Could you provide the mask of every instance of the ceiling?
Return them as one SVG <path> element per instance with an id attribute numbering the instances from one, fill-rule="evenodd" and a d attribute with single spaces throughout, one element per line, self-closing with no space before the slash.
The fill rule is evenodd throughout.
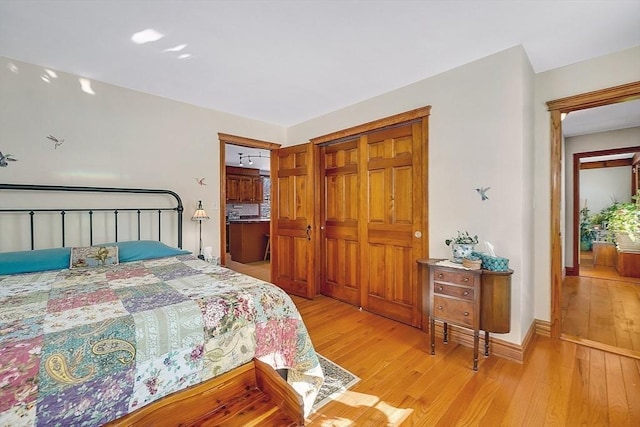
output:
<path id="1" fill-rule="evenodd" d="M 270 171 L 270 151 L 268 150 L 257 149 L 227 144 L 225 146 L 225 164 L 232 166 L 259 169 L 265 171 Z M 238 165 L 241 154 L 243 158 L 243 166 Z M 247 156 L 251 156 L 251 161 L 254 163 L 249 165 Z"/>
<path id="2" fill-rule="evenodd" d="M 514 46 L 522 45 L 537 73 L 640 45 L 640 0 L 475 1 L 291 0 L 184 1 L 110 0 L 0 0 L 0 55 L 116 85 L 287 127 L 384 93 Z M 152 28 L 164 36 L 156 41 L 136 45 L 132 40 L 133 33 Z"/>
<path id="3" fill-rule="evenodd" d="M 576 111 L 569 113 L 562 122 L 562 129 L 564 137 L 570 137 L 588 134 L 592 133 L 623 129 L 633 127 L 640 127 L 640 100 L 635 100 L 599 107 Z"/>

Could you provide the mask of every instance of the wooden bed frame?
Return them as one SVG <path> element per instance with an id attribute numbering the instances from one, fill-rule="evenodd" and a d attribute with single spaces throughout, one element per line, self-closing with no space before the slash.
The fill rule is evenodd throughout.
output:
<path id="1" fill-rule="evenodd" d="M 239 426 L 304 426 L 303 403 L 301 397 L 268 365 L 255 359 L 253 361 L 215 378 L 165 397 L 119 419 L 106 424 L 111 427 L 173 425 L 190 426 L 212 425 Z"/>
<path id="2" fill-rule="evenodd" d="M 253 425 L 304 426 L 303 400 L 285 380 L 286 372 L 276 371 L 270 366 L 255 359 L 253 361 L 219 376 L 171 394 L 107 424 L 111 426 L 150 425 L 214 425 L 249 426 Z M 4 208 L 0 209 L 0 213 L 22 213 L 30 216 L 30 243 L 33 251 L 35 238 L 34 215 L 44 212 L 60 213 L 62 237 L 61 246 L 65 247 L 66 212 L 85 212 L 90 218 L 90 244 L 93 245 L 93 213 L 100 211 L 113 212 L 115 233 L 117 242 L 118 212 L 127 211 L 137 212 L 138 226 L 138 239 L 140 239 L 140 212 L 145 211 L 156 211 L 158 215 L 158 241 L 161 236 L 161 217 L 163 212 L 172 211 L 177 212 L 177 235 L 178 247 L 182 248 L 182 217 L 184 208 L 180 196 L 171 190 L 124 188 L 52 186 L 42 185 L 0 184 L 0 190 L 44 192 L 48 191 L 59 192 L 104 193 L 137 194 L 165 194 L 175 198 L 175 206 L 168 208 L 67 208 L 46 209 L 26 208 L 22 209 Z"/>

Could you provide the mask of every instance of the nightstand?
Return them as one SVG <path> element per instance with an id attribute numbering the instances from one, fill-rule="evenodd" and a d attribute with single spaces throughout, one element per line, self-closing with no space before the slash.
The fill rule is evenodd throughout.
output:
<path id="1" fill-rule="evenodd" d="M 510 329 L 510 294 L 512 270 L 501 272 L 482 270 L 471 270 L 449 266 L 437 265 L 441 260 L 419 260 L 419 264 L 427 264 L 429 271 L 431 354 L 435 354 L 435 321 L 443 322 L 443 342 L 448 344 L 448 328 L 449 324 L 473 330 L 473 370 L 477 372 L 479 338 L 480 329 L 484 331 L 484 355 L 489 357 L 489 332 L 508 333 Z"/>

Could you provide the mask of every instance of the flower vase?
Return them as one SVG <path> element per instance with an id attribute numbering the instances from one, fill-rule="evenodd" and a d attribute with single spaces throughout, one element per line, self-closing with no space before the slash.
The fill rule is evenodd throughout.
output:
<path id="1" fill-rule="evenodd" d="M 473 244 L 467 244 L 451 243 L 452 251 L 452 257 L 451 261 L 457 263 L 462 263 L 464 258 L 468 256 L 473 252 L 475 245 Z"/>

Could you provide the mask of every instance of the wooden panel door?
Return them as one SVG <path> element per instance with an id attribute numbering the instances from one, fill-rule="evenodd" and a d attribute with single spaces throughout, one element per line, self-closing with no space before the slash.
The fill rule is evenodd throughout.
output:
<path id="1" fill-rule="evenodd" d="M 360 307 L 359 265 L 360 253 L 358 235 L 358 221 L 359 217 L 358 204 L 360 189 L 358 171 L 358 139 L 321 148 L 320 167 L 323 175 L 322 196 L 323 203 L 321 215 L 321 224 L 323 231 L 321 246 L 321 257 L 322 262 L 320 286 L 322 294 Z"/>
<path id="2" fill-rule="evenodd" d="M 361 137 L 359 146 L 360 180 L 366 184 L 361 187 L 365 193 L 360 196 L 360 220 L 362 305 L 365 309 L 417 327 L 422 327 L 422 305 L 417 260 L 425 257 L 427 253 L 426 150 L 426 120 L 419 121 L 371 133 Z"/>
<path id="3" fill-rule="evenodd" d="M 316 295 L 315 282 L 314 243 L 314 198 L 312 144 L 304 144 L 272 151 L 271 157 L 272 179 L 272 225 L 271 248 L 271 273 L 272 281 L 290 294 L 311 298 Z"/>

